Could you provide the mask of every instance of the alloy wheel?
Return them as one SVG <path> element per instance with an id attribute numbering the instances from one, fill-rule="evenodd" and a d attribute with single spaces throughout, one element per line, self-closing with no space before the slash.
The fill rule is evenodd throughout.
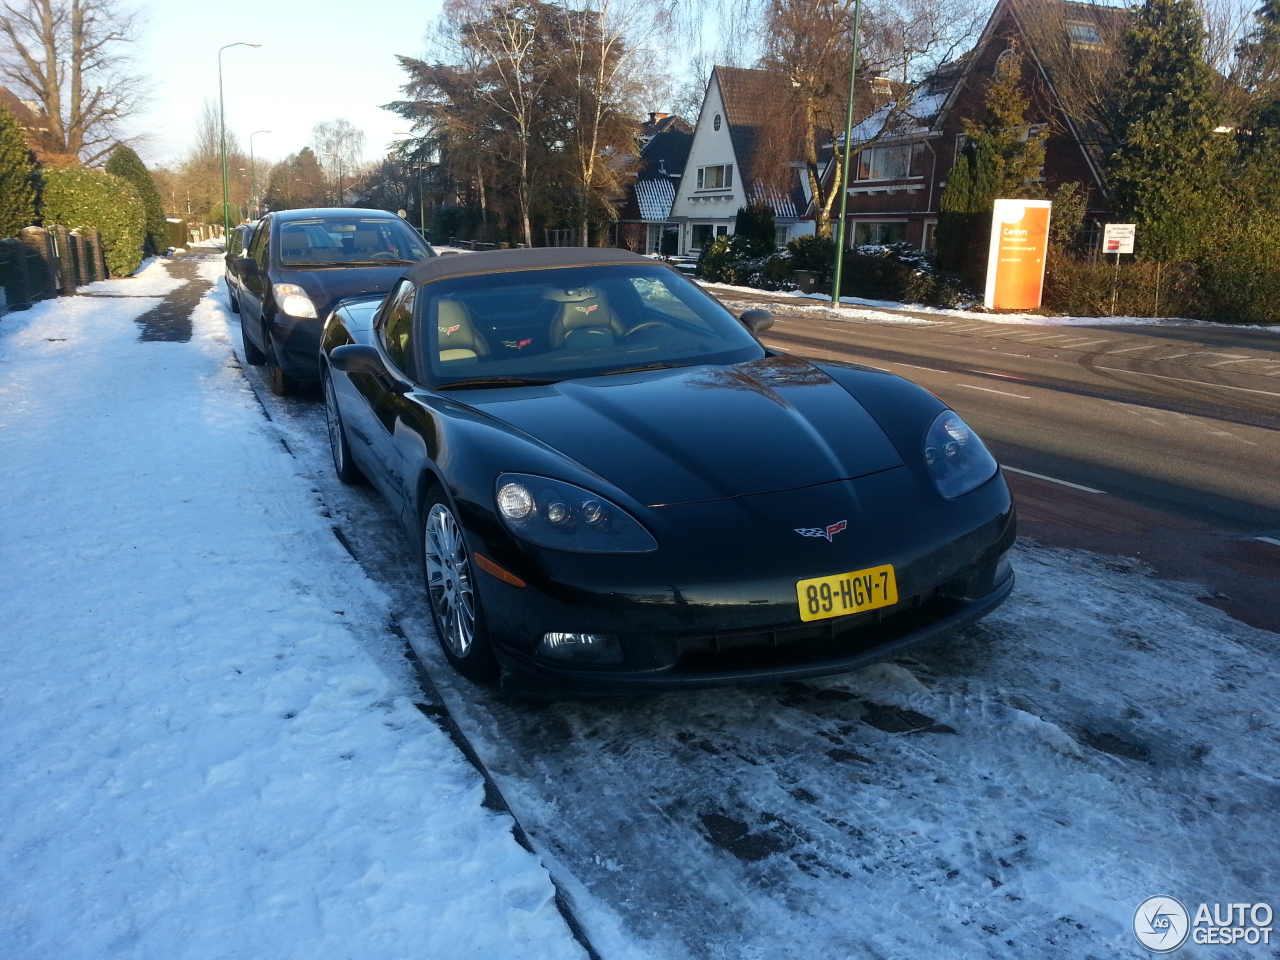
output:
<path id="1" fill-rule="evenodd" d="M 448 507 L 442 503 L 434 503 L 428 515 L 424 535 L 424 554 L 429 596 L 444 642 L 452 654 L 460 659 L 466 657 L 472 648 L 475 632 L 475 600 L 470 562 L 460 528 Z"/>

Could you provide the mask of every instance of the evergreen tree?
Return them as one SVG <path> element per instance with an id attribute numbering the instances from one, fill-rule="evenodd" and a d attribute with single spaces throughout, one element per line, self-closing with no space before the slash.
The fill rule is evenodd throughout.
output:
<path id="1" fill-rule="evenodd" d="M 152 176 L 134 150 L 125 145 L 119 145 L 114 150 L 105 166 L 107 172 L 123 178 L 132 183 L 143 202 L 146 216 L 146 234 L 144 242 L 144 256 L 167 250 L 168 246 L 168 231 L 162 202 Z"/>
<path id="2" fill-rule="evenodd" d="M 0 238 L 16 237 L 20 229 L 35 222 L 35 192 L 36 176 L 34 159 L 28 147 L 22 127 L 12 113 L 0 104 Z"/>
<path id="3" fill-rule="evenodd" d="M 1240 85 L 1252 99 L 1250 115 L 1245 118 L 1245 125 L 1255 137 L 1266 130 L 1280 128 L 1280 0 L 1265 0 L 1254 14 L 1255 28 L 1241 40 L 1237 48 L 1238 78 Z"/>
<path id="4" fill-rule="evenodd" d="M 1194 0 L 1145 0 L 1133 18 L 1124 42 L 1124 69 L 1118 85 L 1117 129 L 1121 145 L 1109 160 L 1109 179 L 1119 217 L 1137 222 L 1140 252 L 1159 260 L 1192 260 L 1205 250 L 1220 203 L 1219 188 L 1224 180 L 1229 141 L 1214 134 L 1217 116 L 1210 69 L 1203 58 L 1204 26 Z"/>
<path id="5" fill-rule="evenodd" d="M 1037 181 L 1044 167 L 1046 131 L 1033 131 L 1025 118 L 1030 105 L 1022 83 L 1023 59 L 1015 40 L 998 61 L 986 92 L 983 114 L 978 120 L 965 120 L 965 132 L 978 150 L 989 149 L 993 164 L 987 169 L 996 182 L 993 198 L 1013 198 L 1036 199 L 1044 197 L 1044 190 Z"/>
<path id="6" fill-rule="evenodd" d="M 754 258 L 767 257 L 776 251 L 775 216 L 773 210 L 765 204 L 758 202 L 739 208 L 735 220 L 735 231 L 732 244 L 735 254 L 745 258 Z"/>

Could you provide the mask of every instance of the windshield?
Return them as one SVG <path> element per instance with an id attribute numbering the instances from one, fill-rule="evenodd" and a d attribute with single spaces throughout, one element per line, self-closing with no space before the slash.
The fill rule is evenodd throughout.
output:
<path id="1" fill-rule="evenodd" d="M 281 265 L 373 264 L 417 261 L 431 255 L 427 245 L 399 218 L 352 217 L 320 217 L 281 223 L 278 238 Z"/>
<path id="2" fill-rule="evenodd" d="M 460 389 L 473 380 L 475 386 L 517 385 L 526 381 L 549 382 L 640 368 L 738 363 L 764 357 L 763 348 L 725 308 L 683 277 L 663 265 L 591 266 L 491 274 L 440 281 L 423 286 L 423 347 L 436 389 Z"/>

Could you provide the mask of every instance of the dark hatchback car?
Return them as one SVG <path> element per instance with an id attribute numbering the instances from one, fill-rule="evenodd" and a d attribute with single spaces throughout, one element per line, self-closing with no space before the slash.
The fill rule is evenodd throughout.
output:
<path id="1" fill-rule="evenodd" d="M 229 304 L 232 312 L 239 313 L 240 279 L 238 269 L 238 262 L 245 254 L 254 232 L 258 225 L 258 221 L 233 226 L 226 242 L 224 257 L 225 269 L 225 280 L 228 291 Z"/>
<path id="2" fill-rule="evenodd" d="M 772 319 L 760 310 L 737 317 L 673 269 L 623 250 L 541 250 L 495 252 L 436 259 L 412 266 L 387 297 L 347 301 L 326 322 L 320 354 L 333 461 L 343 481 L 372 480 L 420 546 L 425 584 L 443 653 L 457 670 L 477 680 L 501 671 L 504 690 L 528 693 L 564 690 L 595 694 L 767 682 L 849 671 L 972 621 L 998 607 L 1013 586 L 1014 505 L 998 466 L 977 436 L 934 395 L 886 371 L 849 364 L 810 361 L 768 350 L 755 337 Z"/>
<path id="3" fill-rule="evenodd" d="M 319 378 L 318 355 L 321 328 L 332 307 L 343 298 L 371 294 L 385 294 L 410 264 L 437 255 L 401 218 L 381 210 L 338 208 L 289 210 L 270 213 L 259 223 L 245 255 L 234 262 L 245 360 L 252 365 L 267 363 L 272 391 L 283 396 L 295 391 L 300 381 L 315 381 Z"/>

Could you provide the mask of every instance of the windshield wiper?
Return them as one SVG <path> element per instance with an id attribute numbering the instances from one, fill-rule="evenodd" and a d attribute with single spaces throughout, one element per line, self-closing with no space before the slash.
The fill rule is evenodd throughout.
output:
<path id="1" fill-rule="evenodd" d="M 646 364 L 608 371 L 598 375 L 605 376 L 649 371 L 653 370 L 670 369 L 678 368 L 687 365 L 661 362 Z"/>
<path id="2" fill-rule="evenodd" d="M 386 265 L 398 265 L 411 264 L 418 261 L 403 259 L 379 258 L 381 259 L 342 261 L 337 265 L 355 265 L 364 266 L 373 265 L 377 266 Z"/>
<path id="3" fill-rule="evenodd" d="M 547 385 L 559 382 L 555 380 L 520 378 L 516 377 L 496 376 L 495 377 L 475 378 L 451 382 L 435 387 L 437 391 L 460 389 L 472 389 L 492 387 L 533 386 Z"/>

